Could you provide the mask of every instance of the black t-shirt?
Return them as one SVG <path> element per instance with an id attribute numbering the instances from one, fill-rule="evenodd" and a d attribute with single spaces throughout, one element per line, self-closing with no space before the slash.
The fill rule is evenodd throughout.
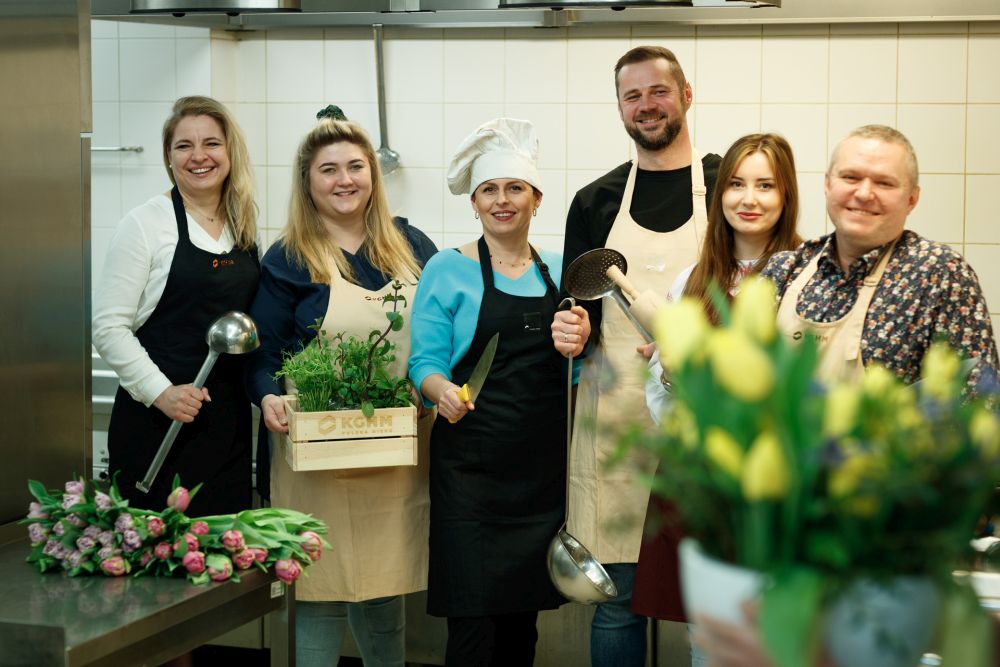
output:
<path id="1" fill-rule="evenodd" d="M 621 204 L 631 162 L 626 162 L 586 186 L 577 192 L 569 210 L 564 241 L 563 270 L 581 254 L 595 248 L 604 247 Z M 638 170 L 630 211 L 632 218 L 642 227 L 660 233 L 670 232 L 680 227 L 693 215 L 693 205 L 691 192 L 692 184 L 690 166 L 674 170 L 662 171 Z M 701 158 L 707 192 L 706 207 L 715 184 L 721 157 L 715 154 L 707 154 Z M 601 301 L 581 302 L 590 314 L 592 331 L 599 332 L 601 322 Z M 592 334 L 591 341 L 596 341 L 597 336 Z"/>

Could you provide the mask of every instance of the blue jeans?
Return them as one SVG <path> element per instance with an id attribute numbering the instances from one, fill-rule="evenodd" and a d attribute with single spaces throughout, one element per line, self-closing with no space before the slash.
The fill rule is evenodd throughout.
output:
<path id="1" fill-rule="evenodd" d="M 592 667 L 644 667 L 646 658 L 647 646 L 647 618 L 633 613 L 630 609 L 633 580 L 637 565 L 633 563 L 604 564 L 605 569 L 613 580 L 619 592 L 618 596 L 598 605 L 592 622 L 590 643 Z"/>
<path id="2" fill-rule="evenodd" d="M 405 657 L 405 617 L 403 596 L 393 596 L 358 602 L 297 602 L 295 606 L 296 662 L 299 667 L 332 667 L 337 665 L 341 653 L 345 629 L 349 624 L 365 667 L 404 667 Z"/>

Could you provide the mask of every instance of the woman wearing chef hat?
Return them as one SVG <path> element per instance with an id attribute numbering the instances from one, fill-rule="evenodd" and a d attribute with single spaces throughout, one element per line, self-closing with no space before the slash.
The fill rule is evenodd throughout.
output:
<path id="1" fill-rule="evenodd" d="M 531 123 L 502 117 L 482 125 L 460 144 L 448 170 L 448 185 L 453 194 L 470 194 L 473 216 L 483 227 L 479 240 L 439 253 L 427 263 L 414 299 L 410 375 L 428 404 L 436 404 L 442 417 L 435 422 L 431 443 L 431 511 L 428 613 L 448 618 L 447 665 L 531 665 L 534 658 L 537 611 L 556 608 L 564 601 L 550 583 L 546 568 L 546 548 L 563 523 L 565 505 L 566 357 L 580 354 L 590 332 L 586 311 L 579 307 L 557 313 L 561 256 L 528 245 L 529 225 L 543 199 L 536 163 L 537 143 Z M 497 333 L 495 353 L 484 381 L 471 375 Z M 472 401 L 460 400 L 459 389 L 467 382 L 480 391 Z"/>

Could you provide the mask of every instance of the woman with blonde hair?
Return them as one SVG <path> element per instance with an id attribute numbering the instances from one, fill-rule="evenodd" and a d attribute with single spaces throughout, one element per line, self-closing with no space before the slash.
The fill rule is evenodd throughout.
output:
<path id="1" fill-rule="evenodd" d="M 740 283 L 746 276 L 760 272 L 774 253 L 796 248 L 802 241 L 796 230 L 799 206 L 794 159 L 790 145 L 780 134 L 749 134 L 736 140 L 723 157 L 709 207 L 708 227 L 698 263 L 682 271 L 669 291 L 668 300 L 676 300 L 684 296 L 700 299 L 710 319 L 718 320 L 711 299 L 711 287 L 715 286 L 729 301 L 738 293 Z M 678 581 L 677 545 L 683 536 L 673 507 L 651 496 L 646 523 L 655 530 L 642 543 L 633 590 L 632 611 L 661 620 L 686 621 Z M 646 387 L 647 406 L 656 423 L 669 400 L 669 392 L 663 382 L 664 370 L 654 354 Z M 693 665 L 704 665 L 704 656 L 696 649 L 692 649 Z"/>
<path id="2" fill-rule="evenodd" d="M 340 332 L 366 340 L 370 332 L 387 326 L 383 297 L 392 293 L 393 280 L 402 283 L 398 308 L 403 317 L 403 330 L 390 334 L 396 357 L 390 371 L 405 378 L 410 345 L 409 307 L 422 266 L 437 249 L 422 232 L 390 214 L 382 175 L 372 144 L 360 126 L 346 121 L 323 119 L 302 140 L 295 159 L 288 220 L 280 239 L 269 249 L 262 261 L 261 285 L 250 312 L 260 327 L 261 348 L 249 360 L 247 384 L 251 399 L 261 407 L 263 426 L 275 435 L 289 431 L 280 386 L 273 377 L 282 365 L 282 354 L 295 352 L 316 336 L 315 323 L 320 322 L 320 334 L 331 338 Z M 332 548 L 296 586 L 296 660 L 298 665 L 336 665 L 348 623 L 366 666 L 402 666 L 405 658 L 403 594 L 426 588 L 428 519 L 427 458 L 431 418 L 419 420 L 419 466 L 293 472 L 282 455 L 271 455 L 265 431 L 258 444 L 258 488 L 273 504 L 308 512 L 328 523 Z"/>
<path id="3" fill-rule="evenodd" d="M 244 136 L 226 109 L 212 98 L 194 96 L 177 99 L 162 131 L 163 159 L 173 188 L 128 212 L 115 233 L 94 297 L 93 338 L 95 347 L 120 379 L 108 433 L 109 469 L 117 474 L 118 487 L 133 506 L 163 508 L 175 474 L 187 488 L 206 483 L 189 508 L 194 515 L 228 513 L 251 507 L 251 410 L 242 388 L 243 358 L 224 354 L 218 361 L 202 389 L 191 386 L 208 350 L 204 339 L 211 322 L 229 310 L 248 310 L 257 286 L 259 273 L 256 220 L 250 162 Z M 135 490 L 173 420 L 185 422 L 148 496 Z"/>

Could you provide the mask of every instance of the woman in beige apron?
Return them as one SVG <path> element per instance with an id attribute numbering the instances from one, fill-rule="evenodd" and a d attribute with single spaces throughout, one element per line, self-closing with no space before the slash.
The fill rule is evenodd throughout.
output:
<path id="1" fill-rule="evenodd" d="M 619 644 L 644 646 L 646 621 L 628 610 L 635 567 L 639 553 L 649 490 L 635 480 L 636 469 L 651 473 L 656 469 L 656 460 L 633 449 L 625 461 L 608 470 L 606 460 L 616 451 L 622 428 L 645 413 L 644 387 L 646 364 L 635 348 L 645 343 L 618 306 L 607 300 L 604 305 L 599 345 L 583 364 L 576 401 L 570 468 L 569 532 L 587 546 L 615 580 L 622 595 L 596 609 L 591 634 L 592 659 L 596 665 L 602 662 L 595 654 L 615 654 Z M 632 164 L 620 207 L 605 245 L 622 253 L 628 262 L 628 278 L 640 292 L 647 289 L 664 295 L 682 268 L 696 262 L 707 223 L 706 194 L 701 154 L 692 149 L 691 164 L 693 216 L 675 231 L 660 233 L 641 227 L 630 215 L 638 163 Z"/>
<path id="2" fill-rule="evenodd" d="M 260 404 L 264 424 L 271 433 L 287 433 L 287 422 L 274 374 L 280 368 L 283 353 L 296 351 L 316 334 L 313 326 L 320 318 L 322 335 L 332 337 L 341 332 L 363 339 L 387 326 L 383 296 L 393 293 L 393 278 L 403 283 L 398 304 L 405 327 L 388 337 L 396 346 L 392 372 L 404 378 L 410 350 L 409 310 L 421 266 L 437 250 L 427 237 L 401 219 L 390 217 L 375 151 L 363 130 L 352 123 L 323 119 L 302 141 L 296 159 L 288 221 L 281 239 L 270 248 L 262 262 L 262 281 L 251 312 L 259 327 L 262 347 L 251 359 L 247 385 L 252 399 Z M 402 666 L 405 660 L 403 595 L 426 588 L 429 503 L 427 492 L 427 457 L 431 414 L 419 422 L 419 462 L 418 466 L 305 472 L 292 472 L 282 455 L 258 456 L 258 487 L 269 469 L 271 504 L 311 513 L 327 523 L 331 547 L 296 585 L 296 655 L 297 665 L 335 666 L 348 623 L 366 666 Z"/>
<path id="3" fill-rule="evenodd" d="M 778 310 L 777 323 L 779 330 L 792 341 L 801 341 L 804 336 L 813 335 L 819 339 L 820 357 L 817 375 L 827 382 L 859 379 L 864 373 L 861 345 L 865 319 L 870 304 L 896 244 L 894 241 L 883 254 L 875 268 L 864 280 L 858 291 L 857 299 L 848 314 L 834 322 L 815 322 L 799 316 L 796 311 L 796 305 L 801 292 L 815 273 L 821 253 L 817 253 L 785 291 Z"/>

